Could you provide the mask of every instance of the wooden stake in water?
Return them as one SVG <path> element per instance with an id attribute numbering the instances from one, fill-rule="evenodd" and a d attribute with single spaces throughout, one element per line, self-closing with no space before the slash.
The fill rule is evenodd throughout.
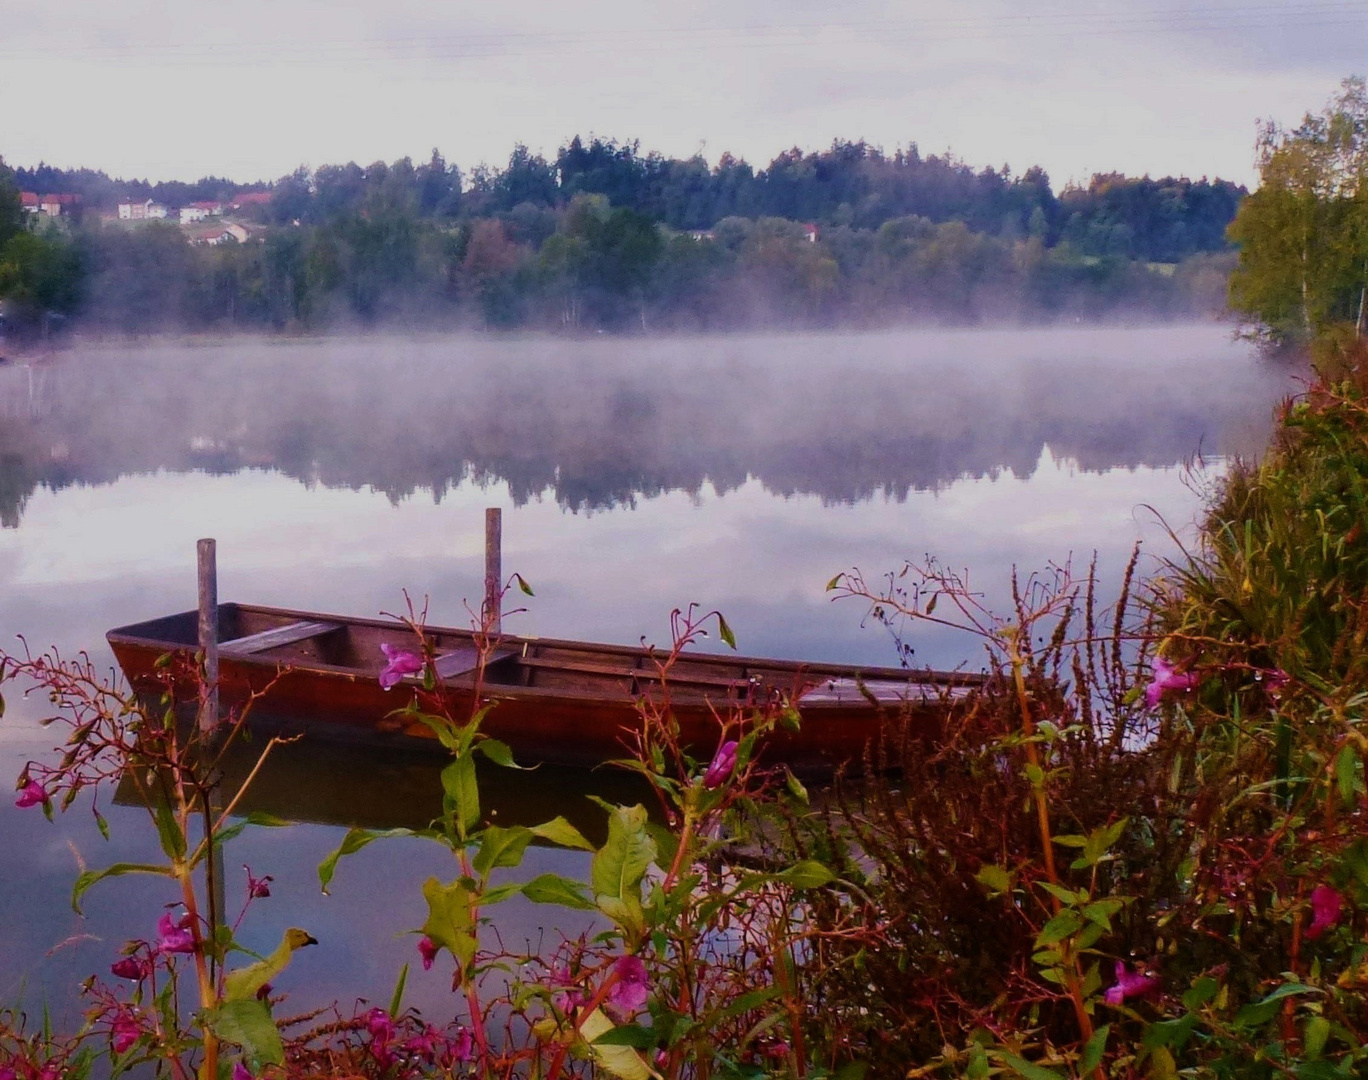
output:
<path id="1" fill-rule="evenodd" d="M 486 508 L 485 521 L 485 583 L 484 620 L 490 632 L 497 634 L 501 632 L 502 573 L 501 568 L 501 508 Z"/>
<path id="2" fill-rule="evenodd" d="M 207 537 L 197 542 L 198 598 L 198 634 L 199 646 L 204 658 L 204 683 L 199 723 L 201 730 L 208 732 L 218 723 L 219 715 L 218 597 L 216 565 L 216 541 Z"/>
<path id="3" fill-rule="evenodd" d="M 213 734 L 219 720 L 219 665 L 218 600 L 215 539 L 205 538 L 197 541 L 198 613 L 198 639 L 203 658 L 203 682 L 198 726 L 211 749 L 217 738 Z M 222 845 L 214 845 L 205 868 L 210 927 L 215 928 L 222 924 L 226 913 L 225 870 Z M 206 828 L 221 815 L 223 809 L 221 792 L 216 786 L 208 792 L 205 810 Z M 211 961 L 211 973 L 216 972 L 217 964 Z"/>

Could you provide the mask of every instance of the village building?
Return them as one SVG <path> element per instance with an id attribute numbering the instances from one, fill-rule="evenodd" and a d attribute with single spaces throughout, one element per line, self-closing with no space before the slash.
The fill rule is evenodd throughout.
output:
<path id="1" fill-rule="evenodd" d="M 57 217 L 66 214 L 73 217 L 79 213 L 80 195 L 69 193 L 55 193 L 39 194 L 31 192 L 20 192 L 22 210 L 31 213 L 41 213 L 51 217 Z"/>
<path id="2" fill-rule="evenodd" d="M 142 220 L 165 219 L 168 215 L 168 208 L 161 204 L 155 203 L 151 198 L 141 202 L 125 202 L 118 204 L 118 219 L 123 220 Z"/>
<path id="3" fill-rule="evenodd" d="M 223 208 L 221 203 L 214 201 L 196 201 L 180 208 L 178 212 L 180 224 L 185 225 L 198 223 L 208 218 L 220 215 Z"/>

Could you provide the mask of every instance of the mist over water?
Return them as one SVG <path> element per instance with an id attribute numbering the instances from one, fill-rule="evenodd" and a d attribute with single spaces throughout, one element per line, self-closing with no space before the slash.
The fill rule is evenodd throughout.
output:
<path id="1" fill-rule="evenodd" d="M 1228 457 L 1262 450 L 1276 400 L 1297 388 L 1293 374 L 1264 362 L 1220 325 L 1194 327 L 652 338 L 385 338 L 86 346 L 40 366 L 0 368 L 0 633 L 110 661 L 102 636 L 109 627 L 194 606 L 194 539 L 219 539 L 220 598 L 361 615 L 400 608 L 403 588 L 431 597 L 432 622 L 465 625 L 464 599 L 480 595 L 484 506 L 504 506 L 504 567 L 530 579 L 537 593 L 505 626 L 517 632 L 624 642 L 664 640 L 670 608 L 694 600 L 725 611 L 744 653 L 867 663 L 895 661 L 886 635 L 822 593 L 832 574 L 857 564 L 872 576 L 930 551 L 999 601 L 1014 563 L 1027 570 L 1096 551 L 1103 575 L 1116 575 L 1138 539 L 1155 558 L 1170 551 L 1165 522 L 1182 532 L 1200 508 L 1184 466 L 1200 452 L 1214 476 Z M 306 925 L 324 944 L 300 956 L 301 1007 L 360 992 L 383 999 L 412 944 L 393 935 L 422 922 L 420 881 L 448 870 L 434 847 L 374 845 L 343 867 L 333 899 L 320 900 L 312 870 L 349 815 L 424 815 L 437 777 L 424 765 L 374 763 L 376 789 L 361 795 L 366 763 L 314 747 L 262 788 L 292 794 L 291 812 L 313 824 L 245 839 L 236 858 L 278 878 L 248 943 L 270 947 L 284 925 Z M 150 934 L 165 890 L 131 877 L 96 887 L 83 922 L 67 906 L 75 843 L 90 865 L 146 858 L 153 843 L 132 810 L 111 808 L 114 839 L 105 845 L 79 808 L 53 826 L 0 800 L 0 880 L 23 884 L 0 891 L 0 1001 L 27 993 L 72 1008 L 76 983 L 106 966 L 125 937 Z M 54 740 L 37 726 L 45 701 L 12 700 L 0 732 L 0 777 L 10 777 Z M 977 644 L 946 635 L 914 634 L 918 663 L 979 666 Z M 562 913 L 517 904 L 500 912 L 502 929 L 519 945 Z M 525 870 L 577 872 L 576 856 L 537 852 Z M 414 972 L 413 1000 L 437 1008 L 444 988 Z M 591 780 L 575 775 L 547 781 L 568 806 Z M 531 801 L 513 790 L 508 808 Z"/>

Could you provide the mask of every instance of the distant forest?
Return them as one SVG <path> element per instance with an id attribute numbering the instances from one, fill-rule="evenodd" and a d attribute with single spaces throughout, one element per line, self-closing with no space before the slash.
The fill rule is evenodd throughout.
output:
<path id="1" fill-rule="evenodd" d="M 716 165 L 641 152 L 638 144 L 575 137 L 551 161 L 518 145 L 504 168 L 462 171 L 434 151 L 430 161 L 320 166 L 267 184 L 241 185 L 213 177 L 193 183 L 121 181 L 97 171 L 0 167 L 0 300 L 11 329 L 77 325 L 100 331 L 140 333 L 164 330 L 317 330 L 368 324 L 440 328 L 469 326 L 635 330 L 1024 321 L 1111 317 L 1185 317 L 1220 312 L 1234 255 L 1225 233 L 1246 191 L 1230 182 L 1100 174 L 1056 194 L 1043 170 L 976 169 L 951 156 L 922 156 L 915 146 L 890 156 L 862 142 L 838 142 L 823 152 L 787 151 L 759 170 L 726 154 Z M 175 223 L 174 210 L 195 203 L 231 203 L 247 192 L 270 192 L 230 213 L 248 239 L 206 242 L 202 232 Z M 19 192 L 80 195 L 79 212 L 52 217 L 22 209 Z M 150 200 L 172 210 L 167 221 L 118 221 L 117 204 Z"/>

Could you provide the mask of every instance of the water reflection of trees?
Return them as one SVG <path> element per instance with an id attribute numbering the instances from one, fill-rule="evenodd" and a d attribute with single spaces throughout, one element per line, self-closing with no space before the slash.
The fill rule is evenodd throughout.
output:
<path id="1" fill-rule="evenodd" d="M 1187 341 L 1164 330 L 1165 355 L 1136 355 L 1147 339 L 1135 336 L 1033 360 L 1003 357 L 1014 339 L 1000 336 L 998 353 L 974 336 L 944 336 L 946 353 L 904 356 L 916 337 L 668 340 L 359 342 L 104 350 L 77 353 L 49 372 L 47 409 L 36 415 L 10 415 L 0 429 L 0 522 L 14 528 L 32 491 L 162 470 L 228 473 L 257 466 L 330 487 L 373 487 L 396 501 L 423 489 L 439 500 L 459 483 L 507 482 L 517 503 L 548 496 L 574 512 L 626 506 L 670 491 L 733 490 L 752 476 L 777 495 L 813 495 L 834 504 L 940 488 L 962 477 L 1033 473 L 1044 447 L 1088 470 L 1176 464 L 1200 448 L 1216 454 L 1261 445 L 1268 407 L 1286 378 L 1262 369 L 1211 331 Z M 956 344 L 984 355 L 955 355 Z"/>

